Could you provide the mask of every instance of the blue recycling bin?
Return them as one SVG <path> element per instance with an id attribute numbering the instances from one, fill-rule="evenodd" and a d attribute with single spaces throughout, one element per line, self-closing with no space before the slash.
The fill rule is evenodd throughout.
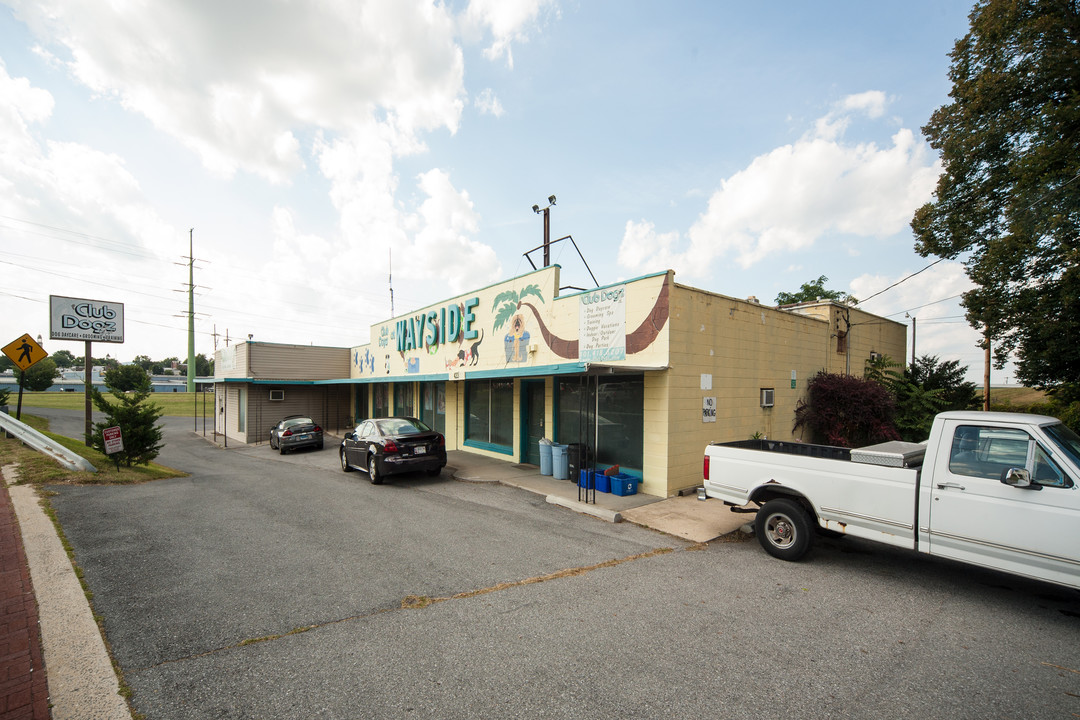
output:
<path id="1" fill-rule="evenodd" d="M 569 480 L 569 469 L 567 449 L 566 445 L 555 444 L 551 446 L 553 475 L 554 479 Z"/>
<path id="2" fill-rule="evenodd" d="M 540 474 L 546 476 L 551 476 L 553 472 L 552 459 L 552 445 L 544 442 L 539 442 L 540 464 Z"/>

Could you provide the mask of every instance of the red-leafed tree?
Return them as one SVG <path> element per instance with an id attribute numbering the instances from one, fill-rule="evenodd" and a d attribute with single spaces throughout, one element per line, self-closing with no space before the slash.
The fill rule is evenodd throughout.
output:
<path id="1" fill-rule="evenodd" d="M 809 441 L 844 447 L 854 448 L 901 438 L 895 423 L 895 400 L 886 388 L 876 382 L 848 375 L 820 372 L 809 381 L 806 397 L 797 404 L 794 430 L 803 430 L 811 435 Z"/>

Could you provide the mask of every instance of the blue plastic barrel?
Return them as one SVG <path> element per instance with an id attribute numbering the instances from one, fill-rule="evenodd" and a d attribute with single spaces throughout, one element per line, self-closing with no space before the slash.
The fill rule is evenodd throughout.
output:
<path id="1" fill-rule="evenodd" d="M 551 446 L 552 457 L 553 475 L 555 479 L 565 480 L 569 479 L 569 467 L 567 449 L 567 445 L 555 444 Z"/>
<path id="2" fill-rule="evenodd" d="M 551 476 L 553 472 L 552 463 L 552 445 L 544 442 L 539 442 L 540 462 L 540 474 L 546 476 Z"/>

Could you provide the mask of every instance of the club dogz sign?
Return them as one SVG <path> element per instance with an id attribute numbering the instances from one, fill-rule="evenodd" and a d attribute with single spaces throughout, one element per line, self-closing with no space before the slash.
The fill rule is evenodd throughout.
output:
<path id="1" fill-rule="evenodd" d="M 124 343 L 124 305 L 120 303 L 56 296 L 50 296 L 50 339 L 119 343 Z"/>

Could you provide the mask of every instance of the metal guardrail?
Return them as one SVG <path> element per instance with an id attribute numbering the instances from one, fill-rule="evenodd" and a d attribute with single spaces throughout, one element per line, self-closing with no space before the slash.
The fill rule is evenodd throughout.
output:
<path id="1" fill-rule="evenodd" d="M 75 471 L 97 472 L 96 468 L 86 459 L 45 436 L 39 432 L 4 412 L 0 412 L 0 427 L 10 435 L 29 447 L 53 458 L 67 469 Z"/>

